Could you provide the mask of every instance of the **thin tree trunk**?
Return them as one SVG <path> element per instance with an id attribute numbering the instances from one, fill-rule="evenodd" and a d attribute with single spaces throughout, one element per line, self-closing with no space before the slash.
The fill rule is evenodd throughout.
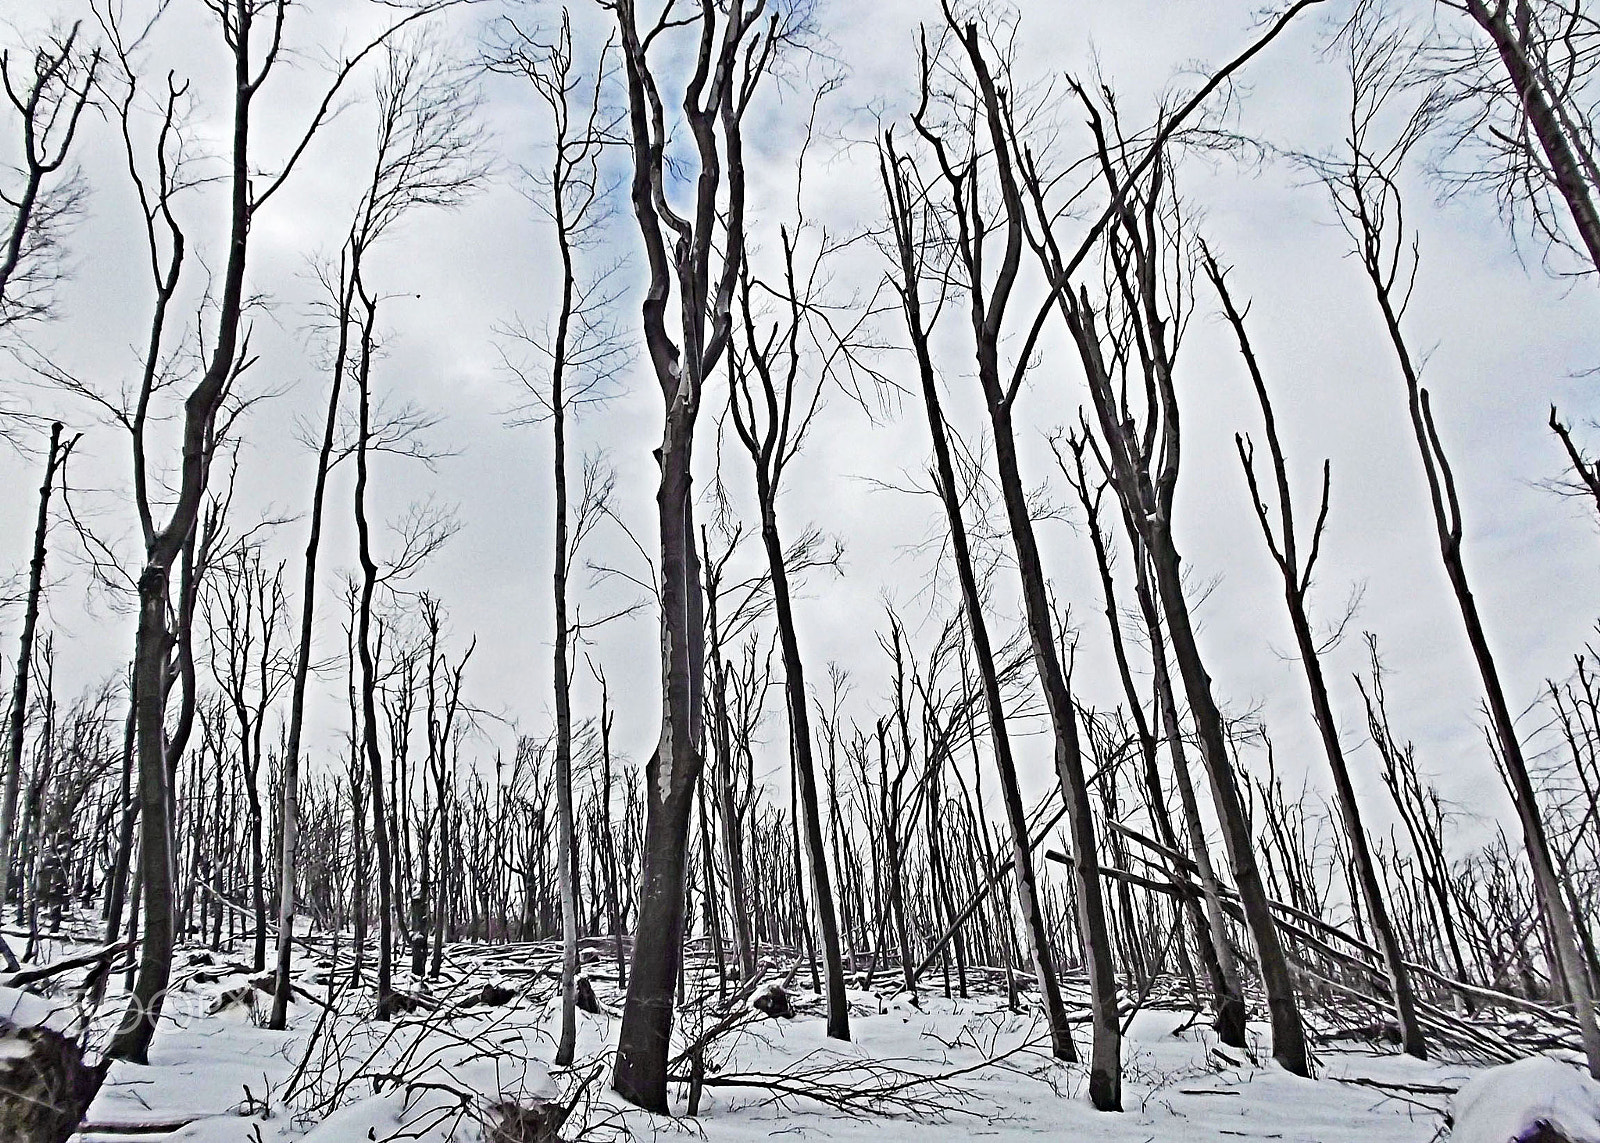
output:
<path id="1" fill-rule="evenodd" d="M 319 449 L 312 498 L 302 586 L 300 626 L 283 763 L 278 928 L 274 997 L 268 1027 L 280 1031 L 286 1027 L 298 872 L 299 802 L 300 765 L 305 704 L 312 654 L 317 571 L 328 473 L 331 465 L 348 344 L 349 321 L 341 311 L 323 437 Z M 349 288 L 341 288 L 343 310 L 348 310 Z"/>
<path id="2" fill-rule="evenodd" d="M 1012 865 L 1016 872 L 1016 893 L 1034 973 L 1051 1038 L 1053 1055 L 1062 1060 L 1076 1060 L 1076 1052 L 1061 996 L 1040 901 L 1028 827 L 1005 720 L 1004 702 L 960 503 L 960 496 L 919 297 L 920 277 L 910 189 L 891 139 L 886 138 L 880 168 L 896 234 L 896 252 L 899 259 L 901 301 L 916 359 L 935 460 L 935 476 L 945 513 L 969 634 L 979 674 L 989 732 L 1012 841 Z"/>
<path id="3" fill-rule="evenodd" d="M 1443 561 L 1482 682 L 1493 732 L 1520 821 L 1543 915 L 1548 925 L 1558 967 L 1568 983 L 1590 1075 L 1600 1080 L 1600 1033 L 1591 986 L 1579 946 L 1575 922 L 1554 863 L 1532 783 L 1496 666 L 1462 560 L 1463 523 L 1454 477 L 1434 423 L 1427 389 L 1422 388 L 1385 281 L 1369 267 L 1369 275 L 1407 386 L 1410 416 L 1430 491 L 1430 499 Z"/>
<path id="4" fill-rule="evenodd" d="M 361 292 L 365 309 L 357 374 L 359 397 L 358 440 L 356 450 L 357 471 L 354 506 L 358 537 L 358 551 L 362 572 L 358 609 L 356 640 L 360 666 L 361 746 L 367 768 L 372 817 L 372 831 L 378 869 L 378 912 L 377 1017 L 388 1019 L 393 1000 L 392 975 L 393 867 L 384 795 L 383 766 L 378 737 L 378 717 L 375 698 L 377 683 L 372 642 L 372 611 L 378 571 L 372 555 L 365 501 L 369 477 L 368 443 L 370 436 L 370 374 L 377 303 Z"/>
<path id="5" fill-rule="evenodd" d="M 1334 781 L 1338 805 L 1362 898 L 1383 956 L 1404 1052 L 1426 1060 L 1427 1046 L 1418 1019 L 1411 982 L 1380 885 L 1339 738 L 1318 649 L 1306 608 L 1306 599 L 1320 547 L 1329 504 L 1330 466 L 1324 461 L 1321 503 L 1303 565 L 1299 554 L 1286 462 L 1279 440 L 1273 408 L 1241 314 L 1226 286 L 1224 273 L 1208 250 L 1202 250 L 1203 264 L 1220 297 L 1226 317 L 1235 332 L 1262 411 L 1277 490 L 1280 521 L 1276 538 L 1253 469 L 1253 451 L 1244 437 L 1235 438 L 1261 528 L 1284 582 L 1284 596 L 1311 698 L 1313 712 Z"/>
<path id="6" fill-rule="evenodd" d="M 557 859 L 562 921 L 561 1020 L 555 1057 L 557 1067 L 572 1064 L 576 1039 L 576 977 L 578 966 L 577 891 L 577 851 L 573 811 L 571 693 L 568 661 L 570 637 L 567 609 L 568 530 L 564 372 L 567 324 L 570 319 L 573 275 L 570 250 L 565 227 L 561 225 L 561 195 L 556 194 L 558 230 L 564 270 L 563 291 L 550 396 L 554 444 L 555 539 L 553 582 L 555 623 L 554 686 L 556 712 L 555 771 L 558 826 Z"/>
<path id="7" fill-rule="evenodd" d="M 49 523 L 49 504 L 57 471 L 71 445 L 61 446 L 63 424 L 54 422 L 51 429 L 43 481 L 41 485 L 24 615 L 14 676 L 8 726 L 6 768 L 3 799 L 0 803 L 0 908 L 9 897 L 9 857 L 21 779 L 33 646 L 42 591 Z M 0 935 L 0 950 L 9 970 L 16 971 L 17 965 L 8 943 Z"/>

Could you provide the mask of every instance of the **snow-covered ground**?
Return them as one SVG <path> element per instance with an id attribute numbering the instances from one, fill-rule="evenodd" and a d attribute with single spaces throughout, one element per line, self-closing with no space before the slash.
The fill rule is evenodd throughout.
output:
<path id="1" fill-rule="evenodd" d="M 1123 1114 L 1098 1114 L 1087 1102 L 1082 1068 L 1050 1060 L 1037 1021 L 990 995 L 963 1001 L 925 993 L 919 1006 L 861 991 L 853 996 L 852 1044 L 828 1042 L 816 998 L 800 993 L 796 1019 L 749 1017 L 710 1045 L 697 1116 L 686 1117 L 686 1085 L 674 1085 L 676 1118 L 655 1117 L 620 1104 L 607 1089 L 605 1065 L 619 1026 L 620 997 L 603 976 L 594 978 L 603 1013 L 580 1013 L 578 1059 L 574 1069 L 551 1068 L 555 1015 L 548 949 L 481 950 L 451 949 L 448 993 L 435 989 L 438 1005 L 385 1024 L 356 1017 L 371 997 L 344 990 L 326 1011 L 327 975 L 308 963 L 298 980 L 317 1001 L 299 1000 L 285 1033 L 262 1028 L 270 998 L 261 994 L 255 1011 L 236 1003 L 211 1013 L 221 996 L 249 980 L 226 959 L 182 966 L 147 1067 L 116 1063 L 88 1115 L 84 1143 L 124 1143 L 131 1138 L 199 1143 L 335 1143 L 413 1139 L 431 1143 L 482 1139 L 499 1103 L 530 1107 L 545 1099 L 575 1104 L 561 1137 L 735 1140 L 790 1138 L 889 1141 L 1080 1139 L 1153 1143 L 1250 1139 L 1340 1143 L 1423 1143 L 1443 1136 L 1452 1094 L 1479 1074 L 1479 1069 L 1355 1048 L 1321 1052 L 1318 1081 L 1291 1076 L 1270 1061 L 1262 1027 L 1253 1054 L 1220 1047 L 1207 1026 L 1188 1012 L 1148 1009 L 1134 1017 L 1126 1044 Z M 477 995 L 491 981 L 518 991 L 510 1004 L 484 1005 Z M 699 1034 L 699 1020 L 692 1011 L 679 1020 L 683 1038 Z M 12 992 L 0 998 L 0 1013 L 18 1001 Z"/>

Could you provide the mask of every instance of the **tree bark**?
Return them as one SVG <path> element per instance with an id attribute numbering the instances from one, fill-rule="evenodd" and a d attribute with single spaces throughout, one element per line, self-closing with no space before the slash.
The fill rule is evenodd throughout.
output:
<path id="1" fill-rule="evenodd" d="M 348 351 L 349 323 L 341 312 L 322 439 L 319 449 L 313 488 L 302 585 L 300 625 L 283 762 L 278 925 L 274 997 L 268 1027 L 279 1031 L 286 1027 L 298 869 L 300 763 L 305 704 L 313 644 L 316 583 L 326 488 L 336 435 L 339 404 Z M 347 310 L 350 298 L 349 287 L 341 286 L 342 310 Z"/>
<path id="2" fill-rule="evenodd" d="M 356 641 L 360 667 L 361 751 L 366 764 L 372 815 L 372 832 L 378 872 L 378 947 L 376 1013 L 379 1019 L 388 1019 L 393 1001 L 392 979 L 393 865 L 385 800 L 376 700 L 377 677 L 373 651 L 372 612 L 378 571 L 372 555 L 366 501 L 369 477 L 370 401 L 370 375 L 377 302 L 369 298 L 356 281 L 364 307 L 357 372 L 359 403 L 354 508 L 358 539 L 358 552 L 362 573 L 358 607 Z"/>

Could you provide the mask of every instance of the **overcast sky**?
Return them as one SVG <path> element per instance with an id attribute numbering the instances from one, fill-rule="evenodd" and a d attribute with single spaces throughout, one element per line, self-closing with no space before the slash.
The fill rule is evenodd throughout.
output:
<path id="1" fill-rule="evenodd" d="M 1401 382 L 1365 281 L 1323 192 L 1289 162 L 1185 161 L 1182 188 L 1249 315 L 1305 512 L 1324 456 L 1333 462 L 1332 513 L 1313 608 L 1331 620 L 1358 589 L 1362 606 L 1328 670 L 1347 743 L 1365 740 L 1352 673 L 1365 667 L 1360 630 L 1381 635 L 1395 721 L 1447 795 L 1488 816 L 1509 815 L 1480 732 L 1478 683 L 1440 564 Z M 474 702 L 503 716 L 470 751 L 486 756 L 549 724 L 551 506 L 548 427 L 511 425 L 521 398 L 500 364 L 506 324 L 538 327 L 552 311 L 552 236 L 517 168 L 546 161 L 547 119 L 527 88 L 491 76 L 481 84 L 497 174 L 477 197 L 456 212 L 417 212 L 377 257 L 371 277 L 392 294 L 377 388 L 437 413 L 435 466 L 381 457 L 374 470 L 376 514 L 390 518 L 427 497 L 456 507 L 462 530 L 411 585 L 443 598 L 457 648 L 478 639 L 467 683 Z M 1598 540 L 1592 512 L 1541 487 L 1562 471 L 1562 454 L 1545 424 L 1551 402 L 1580 424 L 1595 418 L 1596 283 L 1556 279 L 1518 251 L 1487 198 L 1442 201 L 1420 166 L 1406 188 L 1423 260 L 1407 332 L 1428 359 L 1425 378 L 1464 499 L 1467 562 L 1515 707 L 1527 707 L 1593 635 Z M 895 490 L 926 481 L 927 425 L 916 403 L 868 415 L 835 396 L 790 474 L 780 513 L 790 536 L 812 523 L 844 543 L 843 574 L 812 577 L 798 603 L 799 636 L 815 682 L 832 660 L 851 671 L 857 717 L 881 708 L 888 665 L 873 636 L 891 599 L 926 643 L 954 603 L 948 586 L 929 592 L 942 522 L 935 499 Z M 1285 771 L 1326 786 L 1279 589 L 1234 456 L 1234 431 L 1260 432 L 1254 394 L 1204 289 L 1177 376 L 1186 437 L 1176 530 L 1196 587 L 1216 582 L 1201 608 L 1202 643 L 1220 700 L 1234 713 L 1260 708 Z M 372 124 L 356 105 L 325 130 L 287 190 L 261 214 L 252 237 L 250 289 L 259 295 L 251 385 L 279 393 L 244 422 L 235 523 L 304 512 L 315 457 L 296 442 L 295 422 L 318 418 L 325 395 L 310 265 L 336 251 L 360 184 Z M 762 235 L 793 216 L 795 158 L 813 84 L 835 67 L 846 81 L 823 105 L 822 134 L 807 175 L 807 212 L 841 236 L 874 228 L 881 210 L 871 139 L 878 124 L 903 123 L 913 95 L 917 21 L 938 18 L 928 0 L 823 1 L 816 16 L 828 53 L 765 92 L 749 137 L 750 208 Z M 1015 71 L 1020 86 L 1099 67 L 1139 122 L 1161 96 L 1235 54 L 1254 34 L 1258 0 L 1131 0 L 1116 4 L 1023 2 Z M 87 121 L 79 159 L 91 193 L 56 322 L 23 331 L 27 346 L 111 391 L 132 375 L 152 303 L 135 212 L 112 123 Z M 1326 52 L 1330 19 L 1345 8 L 1334 0 L 1306 17 L 1246 71 L 1235 127 L 1289 151 L 1337 147 L 1344 100 L 1339 60 Z M 87 406 L 38 387 L 20 358 L 0 363 L 0 405 L 60 416 L 86 434 L 72 466 L 82 512 L 132 560 L 127 440 Z M 604 449 L 618 474 L 616 512 L 650 546 L 660 391 L 640 364 L 574 427 L 574 452 Z M 87 587 L 74 540 L 57 528 L 47 623 L 58 637 L 58 689 L 68 692 L 120 670 L 133 641 L 133 617 Z M 272 167 L 324 81 L 327 54 L 377 26 L 373 6 L 342 0 L 292 7 L 286 37 L 297 50 L 260 108 L 261 166 Z M 1039 526 L 1048 575 L 1082 632 L 1075 685 L 1084 703 L 1118 702 L 1090 548 L 1071 512 Z M 659 705 L 656 619 L 648 613 L 598 632 L 589 651 L 611 674 L 619 748 L 642 762 L 655 742 Z M 193 77 L 195 140 L 217 153 L 227 97 L 216 34 L 198 0 L 174 0 L 147 51 L 147 73 Z M 1064 507 L 1071 491 L 1053 477 L 1045 439 L 1088 399 L 1079 367 L 1056 335 L 1031 379 L 1017 419 L 1026 479 Z M 0 451 L 0 570 L 22 570 L 28 558 L 37 458 Z M 951 337 L 941 363 L 957 429 L 980 448 L 983 419 L 961 340 Z M 197 255 L 219 270 L 223 254 L 219 188 L 194 193 L 183 212 Z M 324 568 L 353 567 L 349 472 L 333 482 Z M 89 18 L 74 0 L 11 5 L 7 43 L 20 44 L 41 21 Z M 313 753 L 336 752 L 344 718 L 332 677 L 307 729 Z M 886 266 L 866 243 L 840 267 L 839 295 L 871 296 Z M 470 56 L 504 7 L 488 1 L 449 20 L 450 44 Z M 620 527 L 597 532 L 588 559 L 643 571 Z M 275 529 L 273 547 L 297 584 L 306 523 L 299 517 Z M 710 485 L 722 380 L 708 390 L 700 447 L 702 489 Z M 592 262 L 639 257 L 625 209 Z M 575 597 L 593 615 L 628 595 L 583 573 Z M 1017 622 L 1013 571 L 995 578 L 996 629 Z M 581 44 L 591 49 L 605 33 L 602 13 L 581 1 L 573 6 Z M 342 647 L 331 573 L 318 627 L 326 650 Z M 752 513 L 743 455 L 724 454 L 736 508 Z M 1357 789 L 1378 796 L 1375 753 L 1357 753 Z M 781 708 L 774 697 L 768 770 L 783 771 Z M 889 350 L 877 364 L 910 383 L 909 356 Z M 1049 773 L 1035 741 L 1027 777 L 1040 793 Z M 617 313 L 625 332 L 637 330 L 637 297 L 628 294 Z M 594 713 L 595 690 L 580 671 L 577 713 Z M 518 8 L 525 21 L 554 21 L 555 4 Z M 19 617 L 15 608 L 0 615 L 8 649 Z M 900 346 L 901 326 L 887 320 L 881 335 Z M 1407 16 L 1430 21 L 1432 6 L 1416 2 Z M 1063 147 L 1076 125 L 1063 105 Z"/>

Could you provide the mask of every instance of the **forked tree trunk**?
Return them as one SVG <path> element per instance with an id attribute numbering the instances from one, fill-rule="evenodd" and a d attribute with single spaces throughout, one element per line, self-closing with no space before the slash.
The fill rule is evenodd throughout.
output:
<path id="1" fill-rule="evenodd" d="M 1567 982 L 1591 1077 L 1600 1080 L 1600 1024 L 1597 1020 L 1592 987 L 1579 944 L 1575 920 L 1554 861 L 1533 786 L 1498 671 L 1467 576 L 1462 555 L 1463 522 L 1454 477 L 1434 423 L 1427 390 L 1423 388 L 1400 325 L 1400 316 L 1385 278 L 1369 264 L 1368 273 L 1407 387 L 1410 417 L 1430 493 L 1430 502 L 1443 562 L 1484 689 L 1493 735 L 1518 814 L 1542 912 L 1548 927 L 1557 966 Z"/>
<path id="2" fill-rule="evenodd" d="M 1013 414 L 1034 346 L 1032 335 L 1024 343 L 1012 375 L 1002 380 L 999 353 L 1004 321 L 1023 253 L 1023 200 L 1012 164 L 1006 109 L 982 48 L 976 23 L 956 28 L 975 79 L 979 136 L 986 135 L 1004 209 L 998 225 L 1003 237 L 1003 252 L 992 283 L 984 283 L 984 223 L 978 213 L 977 190 L 949 177 L 952 210 L 957 212 L 958 251 L 966 268 L 978 379 L 988 411 L 1000 489 L 1017 566 L 1031 651 L 1053 730 L 1055 771 L 1068 812 L 1076 924 L 1085 959 L 1093 1033 L 1089 1087 L 1090 1100 L 1099 1111 L 1121 1110 L 1121 1034 L 1115 968 L 1097 854 L 1098 842 L 1084 767 L 1075 707 L 1056 643 L 1055 622 L 1016 451 Z M 964 178 L 975 179 L 981 166 L 975 158 Z"/>
<path id="3" fill-rule="evenodd" d="M 668 1112 L 667 1069 L 685 918 L 685 875 L 690 819 L 703 764 L 704 603 L 694 522 L 692 472 L 694 434 L 704 382 L 728 347 L 733 290 L 743 255 L 745 194 L 741 119 L 774 47 L 774 34 L 751 38 L 763 8 L 747 12 L 742 1 L 700 0 L 696 62 L 685 83 L 682 110 L 699 159 L 694 208 L 685 218 L 667 209 L 666 126 L 661 120 L 659 90 L 647 52 L 654 33 L 641 36 L 633 0 L 618 0 L 612 6 L 619 32 L 628 93 L 628 134 L 633 167 L 630 197 L 650 271 L 642 309 L 643 337 L 664 404 L 657 499 L 663 704 L 660 738 L 643 776 L 645 820 L 635 946 L 612 1080 L 621 1097 L 650 1111 Z M 675 341 L 665 320 L 676 280 L 681 336 Z"/>
<path id="4" fill-rule="evenodd" d="M 1418 1018 L 1413 989 L 1370 850 L 1340 741 L 1323 672 L 1320 652 L 1307 613 L 1306 602 L 1328 513 L 1330 468 L 1324 461 L 1321 503 L 1304 560 L 1300 556 L 1285 459 L 1278 436 L 1273 408 L 1241 314 L 1226 287 L 1225 275 L 1208 250 L 1202 249 L 1202 260 L 1236 336 L 1261 407 L 1277 491 L 1280 522 L 1275 536 L 1253 467 L 1253 450 L 1244 436 L 1235 438 L 1258 518 L 1271 553 L 1282 575 L 1285 599 L 1310 694 L 1313 712 L 1335 785 L 1336 796 L 1360 891 L 1384 961 L 1404 1052 L 1426 1060 L 1427 1047 Z"/>
<path id="5" fill-rule="evenodd" d="M 1183 901 L 1195 943 L 1213 991 L 1214 1026 L 1225 1045 L 1246 1047 L 1246 1007 L 1220 896 L 1184 755 L 1165 660 L 1164 636 L 1151 599 L 1142 547 L 1136 533 L 1131 539 L 1136 572 L 1136 590 L 1151 647 L 1156 713 L 1171 740 L 1174 768 L 1189 842 L 1201 880 L 1200 892 L 1184 894 Z M 1169 811 L 1157 763 L 1158 737 L 1146 713 L 1130 668 L 1105 536 L 1099 522 L 1100 490 L 1091 495 L 1082 456 L 1089 443 L 1086 432 L 1070 440 L 1076 471 L 1061 466 L 1083 505 L 1105 600 L 1105 612 L 1115 660 L 1139 741 L 1146 798 L 1162 844 L 1175 853 L 1184 851 Z M 1187 869 L 1173 861 L 1170 873 L 1179 884 L 1190 885 Z"/>

